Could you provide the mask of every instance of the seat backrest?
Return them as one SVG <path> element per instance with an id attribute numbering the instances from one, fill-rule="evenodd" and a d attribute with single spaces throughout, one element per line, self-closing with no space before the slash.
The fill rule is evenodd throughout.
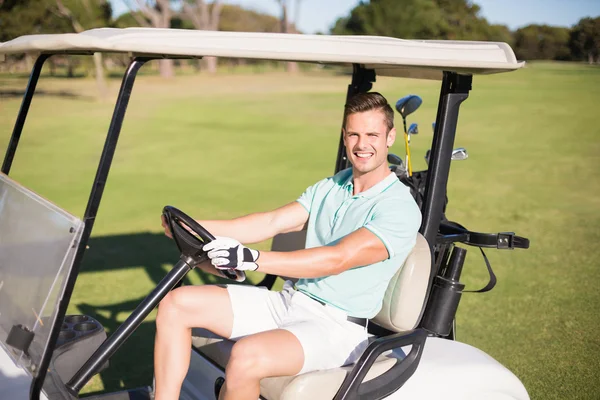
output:
<path id="1" fill-rule="evenodd" d="M 389 330 L 396 332 L 406 331 L 414 329 L 419 322 L 426 298 L 429 279 L 431 272 L 431 250 L 425 238 L 419 232 L 415 245 L 404 264 L 392 278 L 385 293 L 382 308 L 373 321 L 377 324 Z M 273 240 L 272 251 L 291 251 L 305 248 L 306 231 L 293 232 L 277 235 Z M 285 279 L 291 278 L 281 277 Z"/>
<path id="2" fill-rule="evenodd" d="M 414 247 L 407 258 L 404 264 L 392 278 L 385 293 L 381 310 L 373 320 L 378 325 L 395 332 L 400 332 L 414 329 L 419 322 L 426 299 L 431 269 L 431 250 L 425 238 L 419 233 Z"/>

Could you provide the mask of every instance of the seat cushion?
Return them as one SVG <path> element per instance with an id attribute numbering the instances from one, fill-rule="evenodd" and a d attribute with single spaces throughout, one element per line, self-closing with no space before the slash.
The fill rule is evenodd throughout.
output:
<path id="1" fill-rule="evenodd" d="M 289 376 L 266 378 L 261 381 L 261 396 L 269 400 L 293 400 L 308 399 L 312 400 L 329 399 L 334 397 L 347 374 L 352 370 L 353 365 L 333 369 L 311 372 L 296 376 Z M 224 369 L 229 359 L 234 342 L 220 337 L 208 331 L 199 328 L 192 331 L 192 344 L 195 349 Z M 397 362 L 403 358 L 403 352 L 390 352 L 381 355 L 372 366 L 365 379 L 367 381 L 381 375 L 393 367 Z"/>

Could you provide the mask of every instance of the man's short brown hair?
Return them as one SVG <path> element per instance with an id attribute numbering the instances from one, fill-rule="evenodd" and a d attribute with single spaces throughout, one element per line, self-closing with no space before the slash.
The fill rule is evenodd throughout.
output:
<path id="1" fill-rule="evenodd" d="M 384 96 L 377 92 L 370 92 L 368 93 L 360 93 L 352 96 L 344 106 L 344 121 L 343 125 L 345 130 L 348 116 L 355 113 L 364 112 L 374 110 L 379 110 L 383 112 L 387 129 L 386 135 L 394 126 L 394 112 Z"/>

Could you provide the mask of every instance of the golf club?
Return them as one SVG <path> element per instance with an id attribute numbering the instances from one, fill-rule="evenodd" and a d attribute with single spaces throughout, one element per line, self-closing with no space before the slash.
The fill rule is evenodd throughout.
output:
<path id="1" fill-rule="evenodd" d="M 453 150 L 451 157 L 452 162 L 453 161 L 459 161 L 464 160 L 468 158 L 468 153 L 466 149 L 462 147 Z M 429 148 L 426 153 L 424 157 L 427 164 L 428 166 L 429 164 L 429 158 L 431 150 Z"/>
<path id="2" fill-rule="evenodd" d="M 422 103 L 422 99 L 417 95 L 407 95 L 397 101 L 395 106 L 397 111 L 401 114 L 403 121 L 404 134 L 405 144 L 406 162 L 405 162 L 409 177 L 412 175 L 412 164 L 410 159 L 409 136 L 408 131 L 406 125 L 406 117 L 417 110 Z"/>

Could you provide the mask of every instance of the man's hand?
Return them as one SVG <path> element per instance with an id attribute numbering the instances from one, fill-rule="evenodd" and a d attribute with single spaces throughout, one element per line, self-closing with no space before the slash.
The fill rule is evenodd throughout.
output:
<path id="1" fill-rule="evenodd" d="M 203 246 L 203 250 L 207 252 L 212 264 L 219 269 L 236 269 L 242 271 L 247 270 L 254 271 L 259 267 L 256 262 L 260 255 L 259 251 L 244 246 L 235 239 L 224 237 L 216 237 L 213 241 Z"/>
<path id="2" fill-rule="evenodd" d="M 161 215 L 161 219 L 162 227 L 164 228 L 166 236 L 172 239 L 172 233 L 164 215 Z"/>

